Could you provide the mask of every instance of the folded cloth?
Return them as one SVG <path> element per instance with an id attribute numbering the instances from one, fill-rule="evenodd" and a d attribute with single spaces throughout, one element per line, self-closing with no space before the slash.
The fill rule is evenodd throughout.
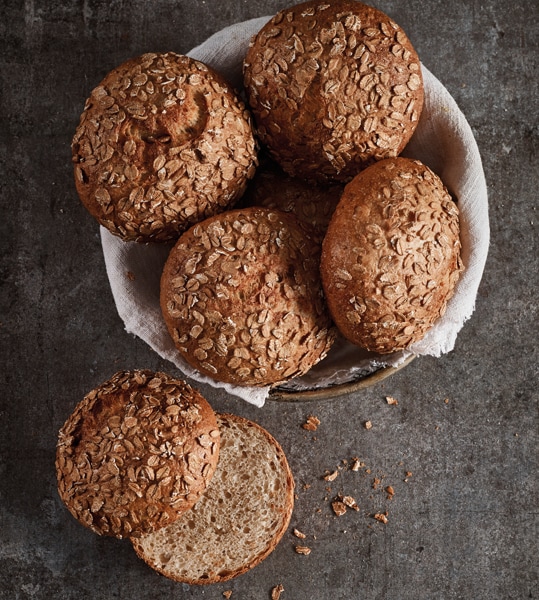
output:
<path id="1" fill-rule="evenodd" d="M 425 103 L 418 126 L 404 154 L 422 161 L 438 174 L 459 203 L 461 228 L 462 257 L 465 268 L 445 313 L 433 326 L 424 338 L 406 351 L 387 356 L 367 356 L 358 348 L 341 339 L 324 359 L 308 373 L 291 384 L 291 388 L 297 390 L 325 387 L 351 381 L 385 366 L 397 366 L 410 355 L 428 355 L 438 357 L 454 348 L 458 332 L 473 313 L 477 294 L 488 252 L 489 232 L 487 188 L 477 145 L 470 127 L 455 101 L 441 83 L 422 65 L 425 89 Z M 218 382 L 193 369 L 176 350 L 161 314 L 159 299 L 159 285 L 162 268 L 170 250 L 170 245 L 124 242 L 101 227 L 101 240 L 108 277 L 118 313 L 124 323 L 126 331 L 140 337 L 163 358 L 174 364 L 186 377 L 220 388 L 257 406 L 263 406 L 271 387 L 243 387 Z M 262 17 L 233 25 L 222 30 L 188 53 L 193 58 L 203 62 L 220 73 L 238 89 L 242 80 L 242 63 L 251 38 L 271 17 Z"/>

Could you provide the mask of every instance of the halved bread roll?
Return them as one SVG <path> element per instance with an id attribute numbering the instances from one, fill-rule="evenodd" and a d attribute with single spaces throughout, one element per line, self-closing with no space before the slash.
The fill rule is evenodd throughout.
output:
<path id="1" fill-rule="evenodd" d="M 137 554 L 151 567 L 168 578 L 189 584 L 205 584 L 223 582 L 244 573 L 258 564 L 272 552 L 288 527 L 294 504 L 294 481 L 284 453 L 277 441 L 265 430 L 255 423 L 239 416 L 228 414 L 218 414 L 217 419 L 221 435 L 219 463 L 211 482 L 202 498 L 176 522 L 158 531 L 131 539 Z"/>
<path id="2" fill-rule="evenodd" d="M 151 531 L 170 523 L 183 512 L 191 508 L 206 489 L 218 462 L 219 432 L 214 411 L 204 397 L 187 383 L 160 372 L 148 370 L 120 371 L 86 395 L 76 407 L 59 432 L 56 459 L 56 470 L 59 495 L 68 509 L 78 521 L 99 535 L 108 535 L 120 538 Z"/>

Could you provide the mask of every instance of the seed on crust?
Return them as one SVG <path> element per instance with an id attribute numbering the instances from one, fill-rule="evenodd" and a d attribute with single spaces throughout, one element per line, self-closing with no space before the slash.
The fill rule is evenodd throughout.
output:
<path id="1" fill-rule="evenodd" d="M 353 0 L 337 0 L 327 4 L 322 0 L 312 0 L 283 10 L 265 25 L 252 41 L 244 62 L 244 82 L 260 139 L 269 149 L 272 156 L 287 173 L 313 180 L 324 181 L 329 180 L 348 181 L 360 170 L 374 161 L 398 155 L 404 148 L 416 127 L 423 104 L 423 83 L 418 56 L 402 29 L 383 12 Z"/>
<path id="2" fill-rule="evenodd" d="M 197 224 L 182 235 L 170 253 L 161 278 L 161 306 L 165 321 L 178 350 L 190 365 L 217 380 L 242 385 L 265 386 L 304 374 L 326 355 L 335 338 L 335 332 L 326 307 L 319 276 L 320 247 L 293 215 L 264 208 L 251 207 L 228 211 Z M 195 287 L 186 285 L 190 277 L 198 277 L 199 285 Z M 197 336 L 184 335 L 197 327 Z"/>
<path id="3" fill-rule="evenodd" d="M 204 491 L 217 465 L 219 438 L 216 417 L 208 402 L 192 387 L 163 373 L 145 370 L 119 372 L 84 397 L 59 432 L 56 457 L 56 469 L 59 495 L 73 516 L 95 533 L 121 538 L 155 530 L 175 520 L 183 512 L 191 507 Z M 209 449 L 206 443 L 209 437 L 216 446 Z"/>
<path id="4" fill-rule="evenodd" d="M 76 187 L 83 204 L 102 226 L 124 239 L 144 242 L 173 240 L 193 223 L 230 207 L 243 193 L 248 181 L 254 174 L 257 162 L 255 141 L 250 116 L 244 105 L 221 76 L 202 63 L 188 57 L 169 52 L 164 54 L 148 53 L 128 61 L 111 71 L 93 91 L 87 101 L 72 142 Z"/>

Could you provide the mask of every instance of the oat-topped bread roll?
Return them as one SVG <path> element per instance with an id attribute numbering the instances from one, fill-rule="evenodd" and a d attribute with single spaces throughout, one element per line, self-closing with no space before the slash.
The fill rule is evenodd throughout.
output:
<path id="1" fill-rule="evenodd" d="M 188 363 L 216 380 L 235 384 L 260 386 L 281 382 L 304 373 L 325 356 L 334 340 L 334 330 L 324 301 L 319 272 L 320 245 L 312 239 L 293 215 L 264 208 L 251 207 L 224 212 L 195 225 L 182 235 L 172 250 L 165 265 L 161 281 L 161 306 L 165 321 L 177 348 Z"/>
<path id="2" fill-rule="evenodd" d="M 391 19 L 381 11 L 353 0 L 316 0 L 296 5 L 280 12 L 264 26 L 252 41 L 244 62 L 244 81 L 260 138 L 269 148 L 273 156 L 289 174 L 316 180 L 335 179 L 347 182 L 361 169 L 375 160 L 397 156 L 404 148 L 416 127 L 423 106 L 423 83 L 419 58 L 403 30 Z"/>
<path id="3" fill-rule="evenodd" d="M 217 470 L 206 492 L 193 508 L 170 526 L 132 540 L 135 551 L 151 567 L 170 579 L 189 584 L 207 584 L 223 582 L 244 573 L 264 560 L 275 548 L 288 527 L 294 504 L 294 481 L 284 453 L 277 441 L 264 429 L 252 421 L 231 414 L 219 414 L 218 419 L 221 435 L 221 450 Z"/>
<path id="4" fill-rule="evenodd" d="M 304 223 L 311 227 L 314 239 L 321 244 L 331 217 L 345 186 L 341 183 L 321 184 L 313 184 L 299 178 L 289 176 L 271 159 L 262 160 L 253 179 L 249 184 L 241 202 L 241 206 L 261 206 L 291 213 Z"/>
<path id="5" fill-rule="evenodd" d="M 331 313 L 340 331 L 349 341 L 373 352 L 387 353 L 406 348 L 423 337 L 438 317 L 444 313 L 462 269 L 460 256 L 459 213 L 457 206 L 437 175 L 419 161 L 402 158 L 381 161 L 365 169 L 348 184 L 333 216 L 323 243 L 321 271 L 324 288 Z"/>
<path id="6" fill-rule="evenodd" d="M 205 490 L 215 470 L 219 453 L 220 436 L 215 414 L 206 400 L 190 386 L 163 373 L 146 370 L 120 371 L 88 394 L 77 406 L 60 431 L 57 445 L 56 466 L 59 495 L 73 516 L 94 532 L 121 538 L 155 530 L 172 522 L 192 506 Z"/>
<path id="7" fill-rule="evenodd" d="M 165 54 L 149 53 L 128 61 L 109 73 L 93 91 L 87 101 L 72 143 L 76 187 L 83 204 L 102 226 L 124 239 L 144 242 L 176 239 L 182 231 L 195 222 L 228 208 L 241 196 L 256 167 L 256 150 L 249 113 L 230 87 L 218 74 L 202 63 L 188 57 L 169 52 Z"/>

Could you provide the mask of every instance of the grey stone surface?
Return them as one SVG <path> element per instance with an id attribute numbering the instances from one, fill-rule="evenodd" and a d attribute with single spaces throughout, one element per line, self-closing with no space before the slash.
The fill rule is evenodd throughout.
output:
<path id="1" fill-rule="evenodd" d="M 129 542 L 99 538 L 79 525 L 62 506 L 55 489 L 54 456 L 57 431 L 84 393 L 121 368 L 173 369 L 141 342 L 126 333 L 115 310 L 104 267 L 97 226 L 76 198 L 70 160 L 70 141 L 87 95 L 106 73 L 123 60 L 151 49 L 185 52 L 227 24 L 275 12 L 289 4 L 287 0 L 132 0 L 4 0 L 0 8 L 0 187 L 1 191 L 0 402 L 0 599 L 221 598 L 224 590 L 232 590 L 232 599 L 266 599 L 274 585 L 284 585 L 283 599 L 519 599 L 539 597 L 538 506 L 538 247 L 537 191 L 539 187 L 539 4 L 534 0 L 507 2 L 500 0 L 380 0 L 375 4 L 404 26 L 426 66 L 446 85 L 468 119 L 482 154 L 489 189 L 492 244 L 474 315 L 461 332 L 454 351 L 440 359 L 423 358 L 376 386 L 335 399 L 293 404 L 269 403 L 261 410 L 205 386 L 199 386 L 217 410 L 232 411 L 258 421 L 278 438 L 286 451 L 297 482 L 297 501 L 291 525 L 305 532 L 312 554 L 303 557 L 293 551 L 297 540 L 288 532 L 274 553 L 253 571 L 226 584 L 199 588 L 179 585 L 156 574 L 134 555 Z M 340 493 L 353 495 L 361 509 L 336 518 L 329 502 Z M 343 467 L 333 483 L 322 477 L 356 456 L 366 464 L 358 473 Z M 318 432 L 305 432 L 300 426 L 310 413 L 322 420 Z M 372 514 L 388 510 L 388 524 L 379 523 Z M 385 395 L 397 397 L 399 406 L 387 406 Z M 390 484 L 396 492 L 390 501 L 383 489 Z"/>

